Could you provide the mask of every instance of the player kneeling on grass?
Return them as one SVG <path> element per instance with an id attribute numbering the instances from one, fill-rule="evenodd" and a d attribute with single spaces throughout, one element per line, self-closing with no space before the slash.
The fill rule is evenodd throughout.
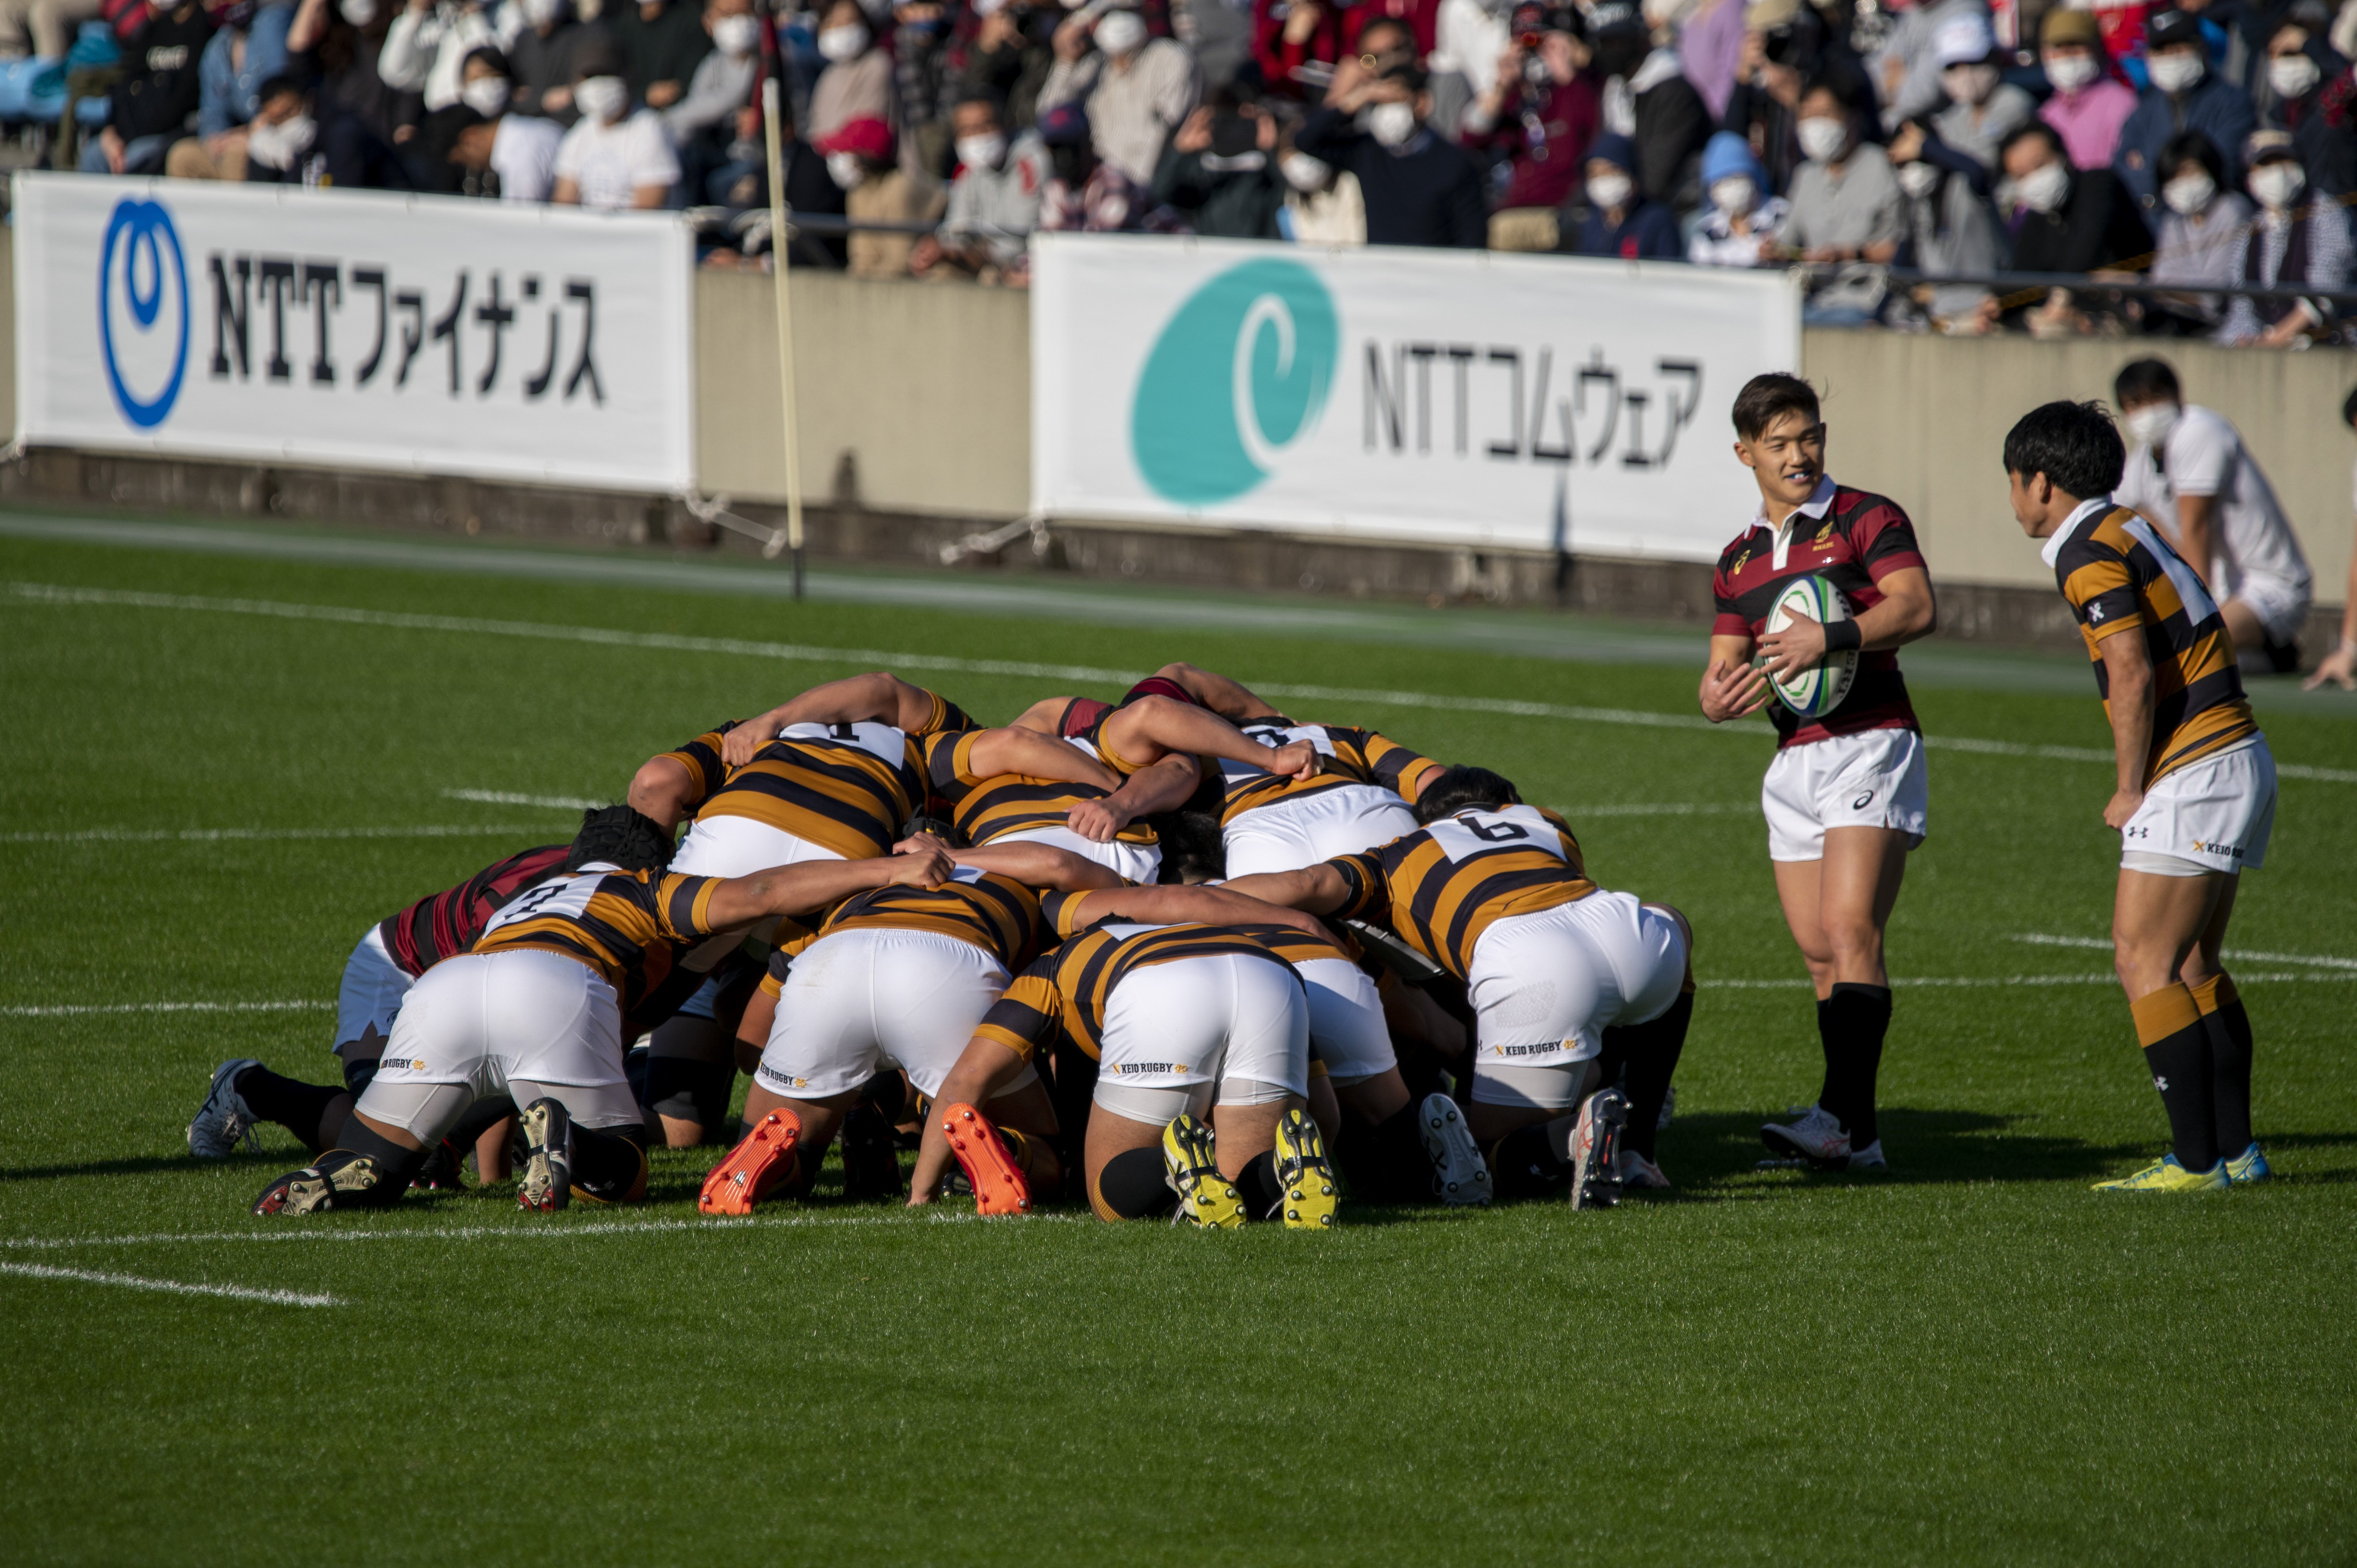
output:
<path id="1" fill-rule="evenodd" d="M 1575 1208 L 1616 1204 L 1625 1179 L 1666 1187 L 1652 1155 L 1656 1122 L 1691 1016 L 1690 930 L 1678 910 L 1598 889 L 1585 875 L 1577 843 L 1561 818 L 1523 803 L 1511 782 L 1485 769 L 1454 767 L 1425 784 L 1415 812 L 1425 826 L 1382 847 L 1297 871 L 1236 878 L 1226 890 L 1326 916 L 1376 921 L 1465 983 L 1478 1021 L 1469 1122 L 1473 1137 L 1491 1146 L 1490 1165 L 1500 1197 L 1527 1196 L 1567 1184 Z M 1598 1087 L 1604 1031 L 1620 1027 L 1631 1092 Z M 1624 1136 L 1635 1160 L 1621 1159 Z"/>
<path id="2" fill-rule="evenodd" d="M 625 805 L 587 812 L 560 875 L 510 903 L 490 921 L 471 952 L 435 966 L 407 997 L 381 1064 L 333 1147 L 310 1166 L 277 1178 L 255 1200 L 255 1212 L 274 1215 L 394 1203 L 430 1148 L 479 1100 L 505 1093 L 519 1102 L 528 1152 L 518 1197 L 527 1209 L 561 1209 L 575 1197 L 612 1203 L 642 1197 L 647 1175 L 644 1120 L 624 1074 L 620 1020 L 645 987 L 651 964 L 666 965 L 685 947 L 726 930 L 816 908 L 886 883 L 938 884 L 952 868 L 938 849 L 887 858 L 781 867 L 731 880 L 665 873 L 673 847 L 669 832 Z"/>
<path id="3" fill-rule="evenodd" d="M 2041 551 L 2081 628 L 2116 745 L 2117 783 L 2104 821 L 2123 836 L 2114 921 L 2115 961 L 2146 1061 L 2170 1122 L 2173 1150 L 2154 1165 L 2101 1187 L 2113 1190 L 2205 1191 L 2266 1178 L 2270 1171 L 2249 1121 L 2253 1038 L 2248 1016 L 2219 960 L 2242 872 L 2263 865 L 2277 801 L 2276 765 L 2245 697 L 2225 618 L 2198 575 L 2149 522 L 2112 498 L 2126 461 L 2121 438 L 2099 404 L 2056 402 L 2033 409 L 2007 435 L 2003 456 L 2014 514 Z"/>

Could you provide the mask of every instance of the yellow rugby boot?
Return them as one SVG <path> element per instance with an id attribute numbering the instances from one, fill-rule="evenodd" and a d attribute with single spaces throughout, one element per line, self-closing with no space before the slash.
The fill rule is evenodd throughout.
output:
<path id="1" fill-rule="evenodd" d="M 2095 1191 L 2194 1192 L 2226 1190 L 2231 1184 L 2224 1160 L 2204 1172 L 2190 1172 L 2181 1165 L 2172 1152 L 2152 1165 L 2125 1177 L 2094 1185 Z"/>
<path id="2" fill-rule="evenodd" d="M 1336 1224 L 1339 1197 L 1337 1181 L 1318 1128 L 1300 1108 L 1286 1111 L 1276 1127 L 1273 1155 L 1276 1178 L 1283 1195 L 1280 1206 L 1286 1228 L 1315 1230 L 1330 1229 Z"/>
<path id="3" fill-rule="evenodd" d="M 1182 1114 L 1166 1128 L 1162 1140 L 1167 1185 L 1179 1197 L 1172 1222 L 1205 1228 L 1239 1228 L 1246 1221 L 1243 1203 L 1234 1185 L 1218 1171 L 1213 1133 L 1210 1127 L 1191 1114 Z"/>

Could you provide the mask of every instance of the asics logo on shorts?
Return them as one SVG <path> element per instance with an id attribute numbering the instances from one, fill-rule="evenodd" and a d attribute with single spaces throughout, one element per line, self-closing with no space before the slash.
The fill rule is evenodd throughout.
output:
<path id="1" fill-rule="evenodd" d="M 1868 789 L 1858 796 L 1852 803 L 1852 810 L 1861 810 L 1869 804 L 1874 797 L 1873 789 Z"/>

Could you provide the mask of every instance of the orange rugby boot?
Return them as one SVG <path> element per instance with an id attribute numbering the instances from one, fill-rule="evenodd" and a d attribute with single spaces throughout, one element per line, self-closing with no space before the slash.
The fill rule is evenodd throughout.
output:
<path id="1" fill-rule="evenodd" d="M 794 1152 L 802 1131 L 800 1120 L 790 1112 L 776 1109 L 766 1115 L 709 1174 L 699 1194 L 698 1209 L 705 1215 L 739 1216 L 750 1214 L 764 1196 L 795 1168 Z"/>
<path id="2" fill-rule="evenodd" d="M 976 1213 L 983 1215 L 1025 1214 L 1030 1208 L 1030 1188 L 1020 1165 L 996 1127 L 971 1104 L 953 1103 L 941 1109 L 942 1124 L 952 1152 L 968 1178 L 975 1197 Z"/>

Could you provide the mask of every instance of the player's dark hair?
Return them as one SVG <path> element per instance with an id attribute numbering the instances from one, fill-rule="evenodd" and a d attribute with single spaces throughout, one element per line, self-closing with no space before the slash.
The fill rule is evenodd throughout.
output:
<path id="1" fill-rule="evenodd" d="M 1417 822 L 1426 825 L 1469 808 L 1494 809 L 1522 801 L 1513 782 L 1489 769 L 1458 764 L 1446 768 L 1425 786 L 1413 810 Z"/>
<path id="2" fill-rule="evenodd" d="M 1739 392 L 1731 410 L 1734 427 L 1740 439 L 1755 439 L 1778 419 L 1789 413 L 1800 413 L 1812 427 L 1821 422 L 1820 403 L 1815 390 L 1802 377 L 1781 372 L 1771 372 L 1752 378 Z"/>
<path id="3" fill-rule="evenodd" d="M 2069 495 L 2085 499 L 2105 495 L 2119 484 L 2126 464 L 2125 447 L 2110 415 L 2101 403 L 2058 401 L 2041 405 L 2022 417 L 2007 434 L 2002 453 L 2007 472 L 2029 478 L 2042 472 L 2055 487 Z"/>
<path id="4" fill-rule="evenodd" d="M 2131 361 L 2121 368 L 2115 379 L 2115 403 L 2124 408 L 2132 403 L 2141 404 L 2157 401 L 2179 401 L 2181 396 L 2180 385 L 2173 368 L 2166 361 L 2158 358 L 2146 358 Z"/>
<path id="5" fill-rule="evenodd" d="M 2055 156 L 2067 161 L 2068 154 L 2060 134 L 2045 120 L 2034 118 L 2006 135 L 1999 146 L 1999 165 L 2013 146 L 2028 139 L 2041 139 Z"/>
<path id="6" fill-rule="evenodd" d="M 2177 134 L 2164 145 L 2154 170 L 2162 184 L 2175 177 L 2189 161 L 2209 175 L 2215 185 L 2222 190 L 2228 188 L 2223 158 L 2215 142 L 2202 131 L 2190 129 Z"/>
<path id="7" fill-rule="evenodd" d="M 310 87 L 307 79 L 291 73 L 280 73 L 273 76 L 264 81 L 256 92 L 254 101 L 257 105 L 265 104 L 281 96 L 289 95 L 304 98 L 309 97 Z"/>
<path id="8" fill-rule="evenodd" d="M 566 871 L 577 871 L 592 862 L 611 865 L 627 871 L 656 870 L 669 865 L 676 848 L 673 837 L 662 825 L 625 803 L 584 811 L 582 824 L 568 851 L 565 863 Z"/>
<path id="9" fill-rule="evenodd" d="M 969 88 L 959 94 L 953 108 L 963 108 L 972 105 L 979 105 L 991 111 L 995 124 L 1004 128 L 1007 121 L 1007 110 L 1004 100 L 999 94 L 985 88 Z"/>
<path id="10" fill-rule="evenodd" d="M 1226 869 L 1223 837 L 1218 817 L 1205 811 L 1184 810 L 1153 816 L 1149 820 L 1160 843 L 1161 859 L 1157 882 L 1164 885 L 1194 884 L 1225 878 Z"/>

